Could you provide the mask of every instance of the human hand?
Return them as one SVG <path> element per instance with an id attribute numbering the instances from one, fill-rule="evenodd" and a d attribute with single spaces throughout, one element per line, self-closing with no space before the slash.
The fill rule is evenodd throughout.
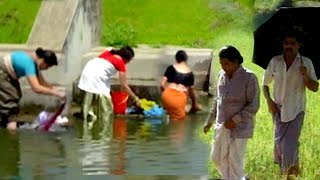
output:
<path id="1" fill-rule="evenodd" d="M 65 91 L 58 90 L 57 92 L 56 90 L 56 95 L 63 101 L 67 100 L 66 99 L 66 95 Z"/>
<path id="2" fill-rule="evenodd" d="M 65 87 L 59 86 L 53 86 L 52 88 L 56 91 L 65 91 L 66 90 Z"/>
<path id="3" fill-rule="evenodd" d="M 141 107 L 141 102 L 139 98 L 137 96 L 134 101 L 135 106 L 137 107 Z"/>
<path id="4" fill-rule="evenodd" d="M 227 120 L 224 124 L 225 128 L 229 129 L 233 129 L 236 128 L 237 124 L 231 119 Z"/>
<path id="5" fill-rule="evenodd" d="M 300 66 L 300 74 L 303 76 L 307 75 L 307 68 L 304 66 Z"/>
<path id="6" fill-rule="evenodd" d="M 205 124 L 203 128 L 203 132 L 206 134 L 210 129 L 212 125 L 212 123 L 209 123 L 209 122 Z"/>

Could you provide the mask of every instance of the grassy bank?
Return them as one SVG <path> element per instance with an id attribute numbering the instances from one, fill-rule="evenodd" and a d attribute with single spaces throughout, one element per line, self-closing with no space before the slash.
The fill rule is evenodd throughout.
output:
<path id="1" fill-rule="evenodd" d="M 0 43 L 25 43 L 27 40 L 33 24 L 35 18 L 41 3 L 41 0 L 0 0 Z"/>
<path id="2" fill-rule="evenodd" d="M 260 108 L 256 116 L 256 124 L 254 137 L 249 141 L 246 156 L 246 164 L 245 168 L 247 173 L 251 179 L 267 180 L 272 179 L 280 179 L 278 166 L 273 163 L 273 124 L 265 100 L 261 93 Z M 320 92 L 314 93 L 307 90 L 307 96 L 306 115 L 300 140 L 300 159 L 302 170 L 301 179 L 309 180 L 314 179 L 320 179 L 320 144 L 320 108 L 318 106 L 320 99 Z M 241 52 L 245 61 L 243 65 L 256 73 L 261 84 L 263 69 L 251 62 L 253 50 L 253 37 L 252 32 L 255 26 L 253 23 L 252 26 L 242 26 L 242 24 L 237 24 L 240 26 L 227 27 L 224 31 L 218 32 L 220 34 L 215 36 L 214 43 L 215 54 L 213 58 L 218 59 L 217 55 L 219 48 L 227 44 L 235 45 Z M 208 135 L 204 135 L 200 128 L 199 135 L 208 143 L 212 143 L 212 134 Z M 209 162 L 209 172 L 212 177 L 219 177 L 219 176 L 211 162 Z M 219 62 L 214 60 L 214 72 L 217 72 L 220 68 Z M 254 14 L 248 13 L 247 18 Z"/>
<path id="3" fill-rule="evenodd" d="M 209 6 L 210 4 L 208 0 L 187 0 L 183 1 L 175 0 L 157 0 L 139 1 L 135 0 L 131 1 L 123 0 L 105 0 L 103 3 L 103 23 L 104 25 L 102 30 L 103 34 L 102 44 L 118 45 L 126 41 L 132 44 L 150 44 L 154 46 L 160 46 L 164 44 L 182 45 L 187 46 L 199 47 L 210 46 L 213 34 L 211 30 L 212 28 L 212 19 L 214 19 L 213 13 Z"/>
<path id="4" fill-rule="evenodd" d="M 159 46 L 168 44 L 189 47 L 212 48 L 217 47 L 216 39 L 220 39 L 223 34 L 230 29 L 241 26 L 243 28 L 250 29 L 252 25 L 252 19 L 247 17 L 252 14 L 253 1 L 240 0 L 239 3 L 233 3 L 229 0 L 187 0 L 183 1 L 175 0 L 163 0 L 159 1 L 155 0 L 143 1 L 109 0 L 103 0 L 103 7 L 102 36 L 101 45 L 110 45 L 117 46 L 125 44 L 135 45 L 140 44 L 149 44 L 153 46 Z"/>
<path id="5" fill-rule="evenodd" d="M 273 163 L 273 125 L 272 120 L 267 108 L 265 99 L 264 99 L 262 93 L 260 103 L 261 107 L 256 116 L 256 124 L 254 137 L 249 141 L 246 156 L 246 164 L 245 168 L 248 175 L 253 179 L 267 179 L 265 180 L 274 179 L 280 179 L 278 166 Z M 306 115 L 301 136 L 300 155 L 301 165 L 303 169 L 301 179 L 309 180 L 312 179 L 320 179 L 320 149 L 319 145 L 320 141 L 320 107 L 318 107 L 320 99 L 320 92 L 314 93 L 307 91 L 307 104 Z M 246 31 L 230 30 L 216 40 L 217 47 L 221 47 L 225 44 L 231 44 L 236 46 L 241 52 L 245 60 L 244 66 L 254 71 L 258 77 L 261 85 L 263 69 L 251 63 L 253 44 L 252 34 Z M 209 163 L 209 172 L 212 177 L 218 177 L 218 174 L 210 161 Z M 204 135 L 199 128 L 199 134 L 207 143 L 211 143 L 212 134 L 208 135 Z M 217 72 L 220 67 L 218 61 L 214 61 L 215 72 Z M 215 56 L 217 60 L 217 55 L 218 51 L 217 49 Z"/>

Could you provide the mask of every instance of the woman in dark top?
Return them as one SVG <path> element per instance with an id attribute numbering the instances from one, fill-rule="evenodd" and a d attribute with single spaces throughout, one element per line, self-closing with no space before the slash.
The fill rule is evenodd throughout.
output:
<path id="1" fill-rule="evenodd" d="M 176 59 L 176 63 L 172 65 L 168 66 L 165 72 L 161 83 L 161 87 L 163 91 L 162 96 L 162 103 L 168 114 L 172 120 L 179 120 L 183 119 L 186 115 L 186 108 L 188 94 L 190 96 L 192 103 L 191 107 L 190 112 L 195 112 L 201 110 L 200 105 L 196 101 L 193 89 L 194 81 L 194 75 L 191 70 L 187 64 L 188 57 L 185 51 L 181 50 L 176 53 L 175 57 Z"/>

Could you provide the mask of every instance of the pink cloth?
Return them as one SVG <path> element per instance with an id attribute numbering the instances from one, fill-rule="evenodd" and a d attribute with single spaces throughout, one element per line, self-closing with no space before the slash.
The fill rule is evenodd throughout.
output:
<path id="1" fill-rule="evenodd" d="M 36 120 L 39 124 L 41 126 L 43 126 L 49 119 L 54 113 L 45 111 L 43 111 L 40 113 L 39 114 Z"/>

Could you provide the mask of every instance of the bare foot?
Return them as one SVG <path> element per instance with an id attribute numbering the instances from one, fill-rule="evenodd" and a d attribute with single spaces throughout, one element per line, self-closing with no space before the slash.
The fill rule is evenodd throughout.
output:
<path id="1" fill-rule="evenodd" d="M 12 121 L 8 123 L 7 126 L 7 130 L 11 133 L 15 134 L 16 132 L 17 126 L 17 122 L 13 121 Z"/>

